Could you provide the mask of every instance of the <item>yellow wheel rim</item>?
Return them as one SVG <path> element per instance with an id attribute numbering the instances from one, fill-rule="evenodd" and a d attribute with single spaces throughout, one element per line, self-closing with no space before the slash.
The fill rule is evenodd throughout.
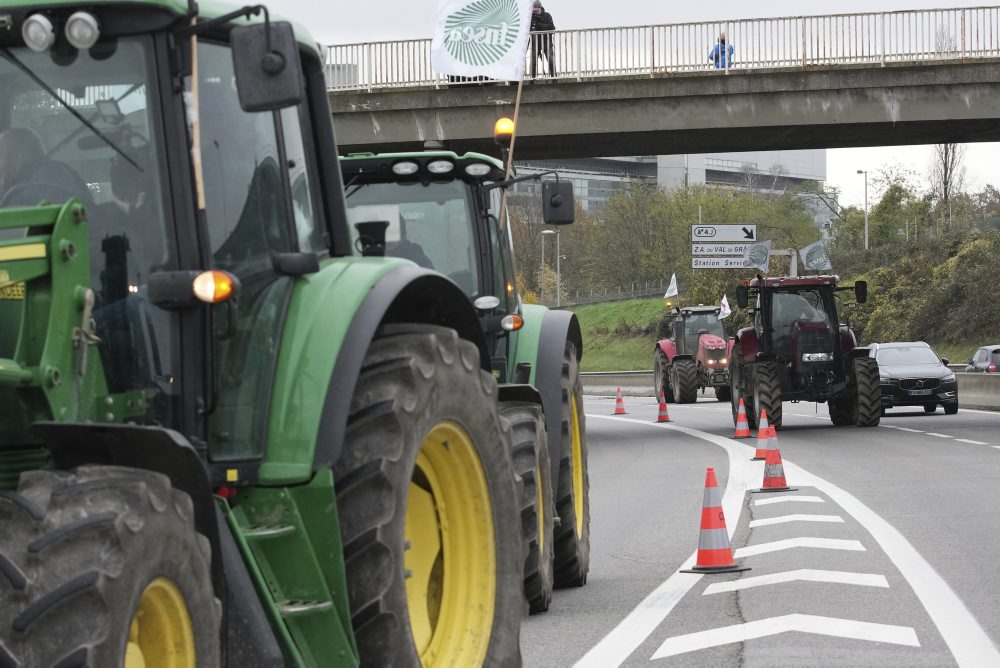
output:
<path id="1" fill-rule="evenodd" d="M 196 668 L 196 654 L 193 630 L 187 606 L 183 595 L 173 582 L 161 577 L 152 581 L 143 592 L 131 623 L 124 661 L 124 668 Z"/>
<path id="2" fill-rule="evenodd" d="M 581 538 L 583 530 L 584 500 L 584 467 L 577 398 L 575 394 L 571 396 L 571 422 L 570 427 L 571 439 L 573 496 L 577 536 Z"/>
<path id="3" fill-rule="evenodd" d="M 404 556 L 408 615 L 417 651 L 424 666 L 461 666 L 482 665 L 486 657 L 493 623 L 496 587 L 495 539 L 489 490 L 483 469 L 471 439 L 465 430 L 455 422 L 443 421 L 434 426 L 422 443 L 409 489 L 404 533 L 408 548 Z"/>

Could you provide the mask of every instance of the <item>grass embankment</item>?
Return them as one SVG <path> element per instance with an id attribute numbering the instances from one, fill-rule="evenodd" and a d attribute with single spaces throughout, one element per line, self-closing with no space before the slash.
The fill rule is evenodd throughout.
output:
<path id="1" fill-rule="evenodd" d="M 657 325 L 664 312 L 663 299 L 659 298 L 611 302 L 581 306 L 573 309 L 580 322 L 584 343 L 584 354 L 581 367 L 581 371 L 614 371 L 647 370 L 652 367 L 652 352 L 656 337 Z M 936 344 L 930 341 L 939 355 L 948 359 L 953 365 L 965 363 L 982 343 L 954 344 Z"/>
<path id="2" fill-rule="evenodd" d="M 664 311 L 664 303 L 662 298 L 643 299 L 602 303 L 573 308 L 580 322 L 584 344 L 584 352 L 581 371 L 613 371 L 646 370 L 651 368 L 653 346 L 655 342 L 657 324 Z"/>

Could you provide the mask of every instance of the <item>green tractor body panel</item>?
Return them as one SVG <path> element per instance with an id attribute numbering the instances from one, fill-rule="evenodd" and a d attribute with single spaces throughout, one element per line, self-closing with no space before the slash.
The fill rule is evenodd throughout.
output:
<path id="1" fill-rule="evenodd" d="M 271 485 L 291 484 L 308 480 L 314 472 L 314 456 L 323 406 L 340 348 L 349 327 L 373 287 L 382 278 L 400 267 L 411 266 L 406 260 L 386 258 L 337 258 L 324 263 L 321 271 L 296 282 L 286 316 L 271 406 L 266 455 L 260 471 L 260 483 Z"/>
<path id="2" fill-rule="evenodd" d="M 527 382 L 535 386 L 537 373 L 539 344 L 542 334 L 542 327 L 548 308 L 540 305 L 532 304 L 522 304 L 522 314 L 524 321 L 523 327 L 519 330 L 511 333 L 510 339 L 512 352 L 509 372 L 512 374 L 518 363 L 527 363 L 531 365 L 531 371 Z"/>

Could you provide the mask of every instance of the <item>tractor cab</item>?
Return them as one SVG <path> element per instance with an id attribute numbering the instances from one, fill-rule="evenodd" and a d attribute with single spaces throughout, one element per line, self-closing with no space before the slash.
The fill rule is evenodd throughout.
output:
<path id="1" fill-rule="evenodd" d="M 719 318 L 720 306 L 704 306 L 683 307 L 675 311 L 675 319 L 672 325 L 673 338 L 676 344 L 678 354 L 689 354 L 694 355 L 698 354 L 700 343 L 710 350 L 726 350 L 726 333 L 722 322 Z"/>

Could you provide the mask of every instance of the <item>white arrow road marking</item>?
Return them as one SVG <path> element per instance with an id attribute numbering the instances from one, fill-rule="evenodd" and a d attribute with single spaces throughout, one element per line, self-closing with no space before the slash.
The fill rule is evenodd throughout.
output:
<path id="1" fill-rule="evenodd" d="M 740 548 L 734 551 L 734 557 L 738 558 L 758 555 L 783 550 L 803 547 L 851 551 L 866 551 L 864 547 L 859 541 L 853 540 L 831 539 L 812 537 L 800 537 L 771 542 Z"/>
<path id="2" fill-rule="evenodd" d="M 715 583 L 708 586 L 702 594 L 707 595 L 736 591 L 761 586 L 798 581 L 806 581 L 888 588 L 890 587 L 886 579 L 883 575 L 808 569 L 797 570 L 743 578 L 733 581 Z"/>
<path id="3" fill-rule="evenodd" d="M 959 442 L 976 445 L 987 445 L 987 443 L 973 440 L 965 439 L 955 439 L 957 443 L 958 442 Z M 996 447 L 998 446 L 994 446 L 992 447 Z"/>
<path id="4" fill-rule="evenodd" d="M 830 636 L 919 647 L 920 643 L 913 628 L 828 617 L 800 614 L 792 614 L 668 638 L 650 659 L 655 660 L 706 648 L 794 631 Z"/>
<path id="5" fill-rule="evenodd" d="M 755 500 L 754 505 L 757 506 L 762 506 L 780 503 L 789 502 L 826 503 L 825 500 L 818 496 L 804 495 L 790 495 L 786 496 L 782 496 Z"/>
<path id="6" fill-rule="evenodd" d="M 843 517 L 833 515 L 793 514 L 778 517 L 754 520 L 749 523 L 750 528 L 787 523 L 796 521 L 813 522 L 844 523 Z"/>
<path id="7" fill-rule="evenodd" d="M 959 666 L 1000 665 L 1000 651 L 954 591 L 898 530 L 848 492 L 784 459 L 786 478 L 803 487 L 813 487 L 827 496 L 865 528 L 905 578 L 932 620 Z M 702 576 L 676 572 L 645 599 L 606 636 L 574 665 L 588 668 L 607 668 L 620 665 L 639 647 Z M 586 418 L 626 422 L 683 433 L 723 448 L 728 453 L 729 469 L 723 501 L 730 537 L 738 524 L 746 492 L 759 484 L 761 466 L 748 460 L 755 448 L 721 436 L 669 423 L 654 423 L 633 419 L 587 413 Z M 688 568 L 695 563 L 695 552 L 677 570 Z"/>

